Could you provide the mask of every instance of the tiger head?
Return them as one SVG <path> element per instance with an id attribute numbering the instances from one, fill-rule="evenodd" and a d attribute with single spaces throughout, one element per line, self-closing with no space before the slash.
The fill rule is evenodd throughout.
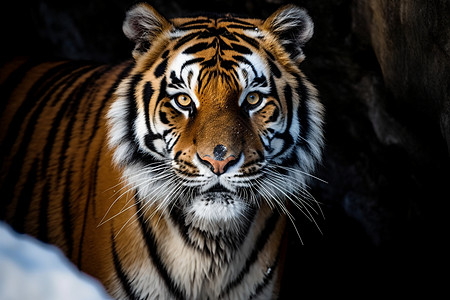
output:
<path id="1" fill-rule="evenodd" d="M 304 58 L 303 47 L 313 34 L 313 23 L 305 11 L 295 6 L 285 6 L 265 20 L 238 18 L 229 15 L 166 19 L 146 4 L 140 4 L 129 10 L 123 27 L 126 36 L 136 44 L 133 53 L 135 65 L 129 76 L 120 85 L 116 93 L 116 99 L 109 112 L 108 119 L 110 129 L 109 142 L 114 151 L 114 160 L 121 167 L 128 186 L 136 190 L 142 204 L 166 214 L 179 212 L 176 218 L 187 226 L 195 226 L 205 231 L 235 229 L 249 220 L 263 201 L 285 212 L 287 202 L 302 201 L 299 196 L 321 155 L 323 143 L 322 124 L 323 109 L 317 98 L 316 91 L 298 68 Z"/>

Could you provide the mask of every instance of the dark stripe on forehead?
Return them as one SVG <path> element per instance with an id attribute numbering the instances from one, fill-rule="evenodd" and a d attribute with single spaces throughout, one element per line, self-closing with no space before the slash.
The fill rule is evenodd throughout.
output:
<path id="1" fill-rule="evenodd" d="M 246 21 L 240 19 L 234 18 L 230 17 L 232 18 L 223 18 L 218 20 L 218 23 L 234 23 L 242 25 L 252 26 L 253 29 L 255 26 L 255 25 Z M 234 24 L 229 24 L 232 25 Z M 229 27 L 228 25 L 227 27 Z"/>
<path id="2" fill-rule="evenodd" d="M 206 49 L 212 46 L 211 45 L 211 44 L 206 42 L 202 42 L 197 44 L 196 44 L 187 48 L 183 51 L 183 54 L 193 54 Z"/>
<path id="3" fill-rule="evenodd" d="M 165 72 L 167 68 L 168 59 L 166 57 L 156 68 L 154 72 L 155 77 L 158 78 L 162 76 Z"/>
<path id="4" fill-rule="evenodd" d="M 259 42 L 248 36 L 240 33 L 235 33 L 236 37 L 237 36 L 244 41 L 254 47 L 254 48 L 259 49 Z"/>
<path id="5" fill-rule="evenodd" d="M 198 19 L 189 21 L 177 26 L 178 29 L 184 29 L 189 26 L 191 25 L 206 24 L 210 24 L 211 22 L 211 20 L 207 18 Z"/>
<path id="6" fill-rule="evenodd" d="M 232 42 L 231 46 L 234 51 L 239 52 L 242 54 L 247 55 L 245 54 L 249 55 L 253 53 L 249 48 L 239 44 L 233 43 Z"/>
<path id="7" fill-rule="evenodd" d="M 256 26 L 252 24 L 248 25 L 250 26 L 242 25 L 235 24 L 231 24 L 226 26 L 229 28 L 234 29 L 243 29 L 252 30 L 256 29 Z"/>
<path id="8" fill-rule="evenodd" d="M 197 38 L 198 36 L 198 32 L 194 32 L 194 33 L 187 34 L 187 35 L 179 39 L 175 45 L 173 46 L 173 50 L 176 50 L 188 42 L 189 42 Z"/>

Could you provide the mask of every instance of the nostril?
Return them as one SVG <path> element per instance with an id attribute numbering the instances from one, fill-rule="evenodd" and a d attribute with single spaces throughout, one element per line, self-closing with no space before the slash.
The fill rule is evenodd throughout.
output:
<path id="1" fill-rule="evenodd" d="M 209 167 L 216 175 L 220 175 L 226 172 L 227 168 L 234 163 L 231 163 L 236 159 L 234 155 L 229 155 L 226 159 L 222 160 L 218 160 L 214 159 L 207 155 L 202 158 L 199 157 L 201 162 Z"/>

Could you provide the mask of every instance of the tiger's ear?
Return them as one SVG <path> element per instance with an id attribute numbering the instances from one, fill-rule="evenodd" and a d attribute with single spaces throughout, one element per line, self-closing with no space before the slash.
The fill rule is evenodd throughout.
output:
<path id="1" fill-rule="evenodd" d="M 302 49 L 312 36 L 314 31 L 314 25 L 312 20 L 304 9 L 302 9 L 294 5 L 287 5 L 282 7 L 265 20 L 263 27 L 275 34 L 275 35 L 293 59 L 300 61 L 304 59 L 304 55 Z"/>
<path id="2" fill-rule="evenodd" d="M 152 41 L 161 33 L 172 24 L 162 16 L 151 6 L 145 3 L 141 3 L 134 6 L 127 11 L 125 20 L 122 27 L 124 33 L 131 41 L 135 42 L 135 47 L 133 51 L 133 57 L 136 59 L 150 48 Z"/>

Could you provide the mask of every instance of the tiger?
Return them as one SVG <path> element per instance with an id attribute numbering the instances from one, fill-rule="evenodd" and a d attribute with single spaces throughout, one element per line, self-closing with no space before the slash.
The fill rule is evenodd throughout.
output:
<path id="1" fill-rule="evenodd" d="M 270 299 L 279 297 L 288 240 L 286 226 L 293 223 L 292 210 L 297 208 L 309 219 L 319 205 L 309 191 L 309 183 L 322 159 L 324 144 L 324 108 L 314 87 L 299 68 L 305 58 L 304 47 L 313 35 L 314 25 L 306 10 L 293 5 L 282 6 L 265 20 L 224 14 L 166 18 L 148 4 L 140 3 L 127 10 L 122 31 L 134 44 L 131 58 L 121 63 L 111 64 L 65 60 L 42 61 L 18 58 L 3 65 L 0 77 L 1 87 L 1 186 L 0 219 L 8 222 L 19 232 L 27 233 L 59 247 L 78 268 L 100 281 L 115 299 Z"/>

